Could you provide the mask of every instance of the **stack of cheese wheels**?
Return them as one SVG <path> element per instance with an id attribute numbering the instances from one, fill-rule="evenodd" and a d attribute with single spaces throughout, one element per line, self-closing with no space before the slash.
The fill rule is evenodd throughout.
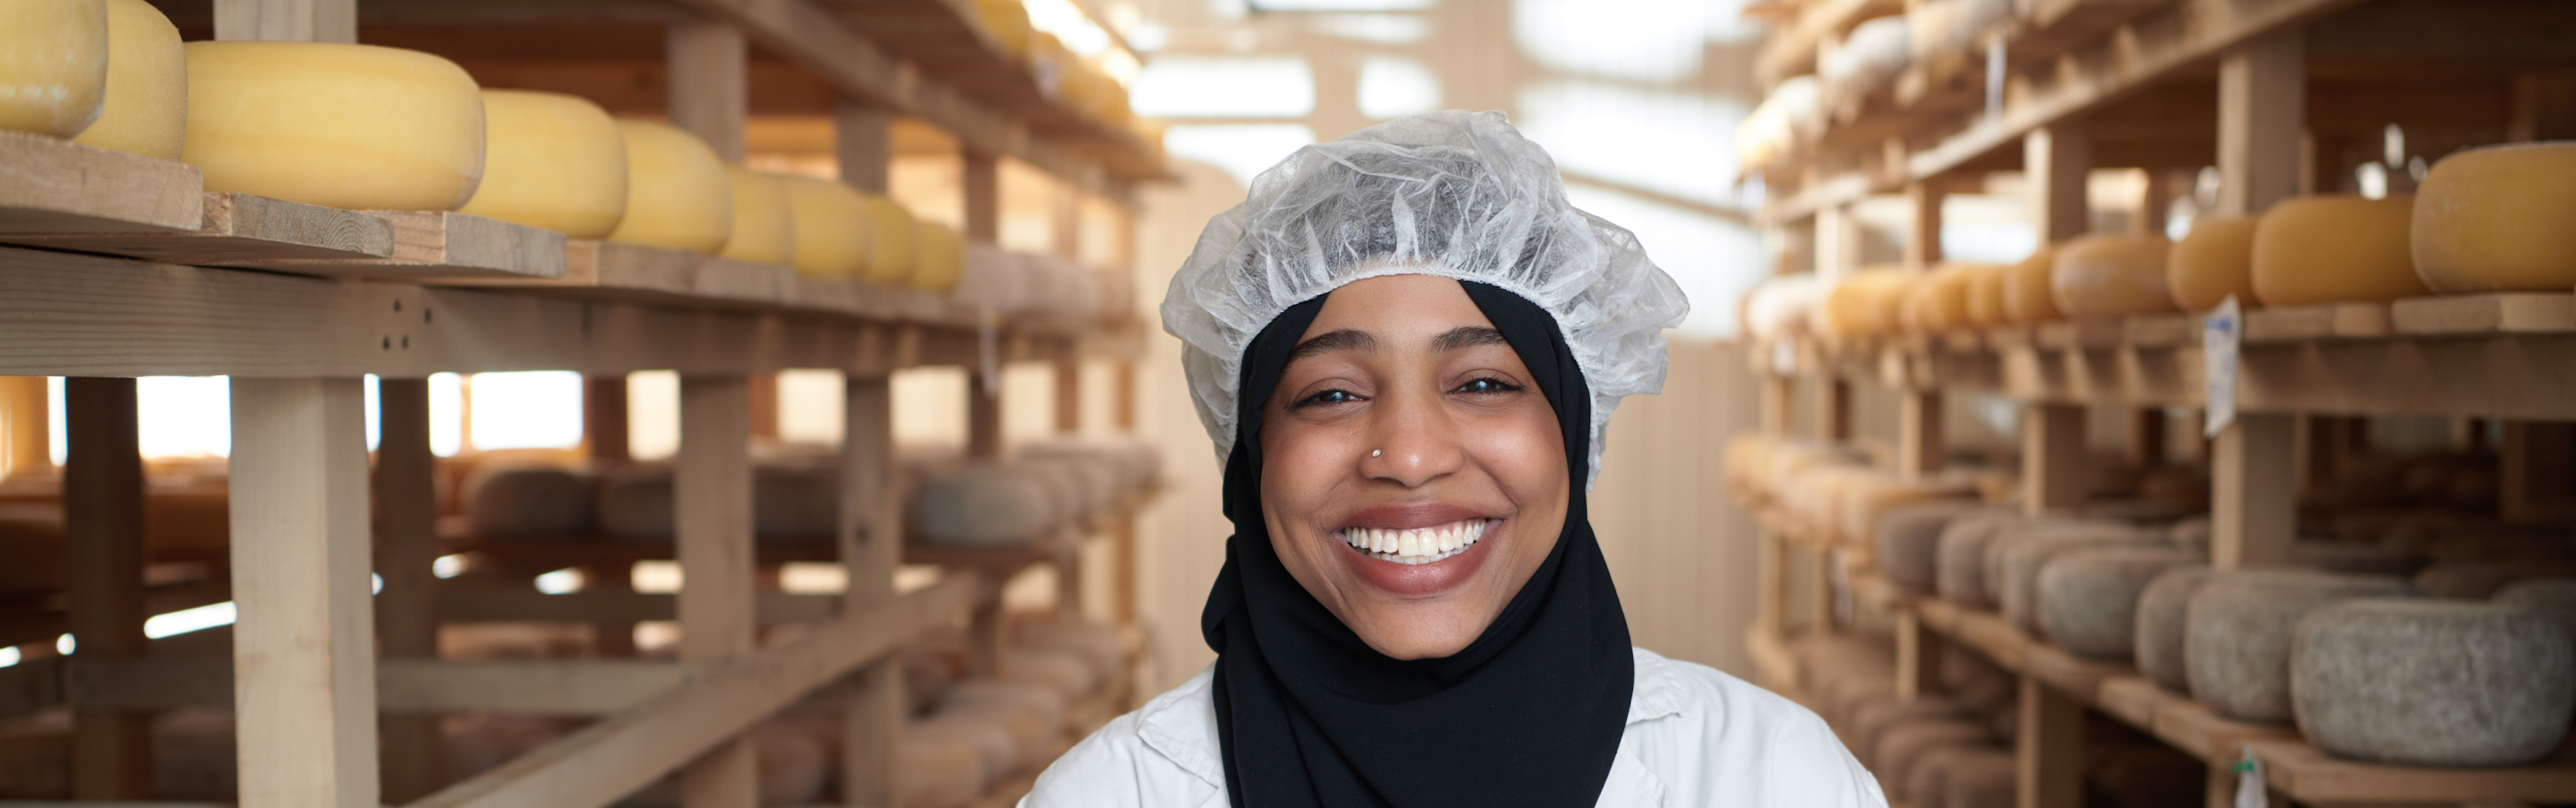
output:
<path id="1" fill-rule="evenodd" d="M 1917 280 L 1914 274 L 1892 268 L 1868 268 L 1840 279 L 1826 294 L 1820 312 L 1819 324 L 1823 332 L 1831 336 L 1856 337 L 1888 333 L 1899 326 L 1902 302 L 1908 289 Z"/>
<path id="2" fill-rule="evenodd" d="M 415 51 L 364 45 L 302 42 L 202 41 L 185 44 L 189 100 L 183 161 L 202 169 L 205 191 L 243 193 L 345 209 L 454 210 L 472 196 L 483 172 L 486 125 L 480 88 L 462 68 L 440 57 Z"/>
<path id="3" fill-rule="evenodd" d="M 1970 324 L 1969 310 L 1973 275 L 1978 266 L 1961 264 L 1945 264 L 1931 270 L 1911 285 L 1904 300 L 1903 323 L 1909 329 L 1920 332 L 1938 332 L 1952 330 Z"/>
<path id="4" fill-rule="evenodd" d="M 1967 318 L 1971 326 L 1986 327 L 2003 324 L 2008 321 L 2005 305 L 2005 290 L 2012 267 L 2007 265 L 1973 264 L 1969 274 L 1969 291 L 1967 301 Z"/>
<path id="5" fill-rule="evenodd" d="M 869 231 L 870 250 L 869 259 L 859 276 L 868 282 L 892 286 L 908 285 L 915 269 L 917 260 L 914 219 L 899 203 L 882 194 L 863 194 L 868 215 L 865 225 Z"/>
<path id="6" fill-rule="evenodd" d="M 461 212 L 564 233 L 575 238 L 600 238 L 615 230 L 625 214 L 628 194 L 628 157 L 618 123 L 600 106 L 579 97 L 557 93 L 516 90 L 484 90 L 483 101 L 487 126 L 483 179 Z"/>
<path id="7" fill-rule="evenodd" d="M 909 283 L 913 288 L 928 292 L 943 293 L 954 289 L 963 273 L 965 258 L 964 236 L 955 229 L 936 222 L 922 221 L 917 223 L 915 234 L 917 261 Z"/>
<path id="8" fill-rule="evenodd" d="M 2051 284 L 2056 255 L 2055 247 L 2043 246 L 2023 261 L 2009 268 L 2001 285 L 2004 316 L 2007 321 L 2018 324 L 2030 324 L 2061 319 L 2065 316 L 2058 307 Z"/>
<path id="9" fill-rule="evenodd" d="M 2250 722 L 2285 723 L 2293 719 L 2290 666 L 2294 632 L 2299 619 L 2315 609 L 2352 598 L 2409 596 L 2415 591 L 2402 579 L 2383 576 L 2355 576 L 2293 570 L 2289 571 L 2234 571 L 2218 573 L 2191 595 L 2185 609 L 2184 664 L 2192 696 L 2223 716 Z"/>
<path id="10" fill-rule="evenodd" d="M 784 188 L 793 220 L 795 239 L 791 265 L 801 274 L 830 277 L 855 277 L 865 268 L 871 252 L 867 201 L 863 194 L 845 184 L 815 177 L 781 174 L 776 179 Z"/>
<path id="11" fill-rule="evenodd" d="M 2409 238 L 2413 197 L 2394 195 L 2378 201 L 2355 197 L 2314 197 L 2281 201 L 2262 216 L 2254 235 L 2251 274 L 2254 293 L 2266 306 L 2288 306 L 2343 302 L 2386 301 L 2430 292 L 2415 270 Z"/>
<path id="12" fill-rule="evenodd" d="M 1015 59 L 1027 60 L 1034 28 L 1021 0 L 972 0 L 972 7 L 978 28 L 1006 54 Z"/>
<path id="13" fill-rule="evenodd" d="M 2412 254 L 2420 279 L 2434 291 L 2449 293 L 2525 290 L 2563 291 L 2576 284 L 2576 222 L 2576 142 L 2551 142 L 2482 148 L 2456 153 L 2436 163 L 2418 188 L 2410 228 Z"/>
<path id="14" fill-rule="evenodd" d="M 724 163 L 708 145 L 690 133 L 665 124 L 623 118 L 617 122 L 623 136 L 628 163 L 627 202 L 622 220 L 606 239 L 617 242 L 713 254 L 721 250 L 731 236 L 733 208 L 731 182 Z"/>
<path id="15" fill-rule="evenodd" d="M 74 142 L 168 160 L 178 159 L 182 151 L 187 113 L 187 70 L 179 32 L 156 8 L 143 0 L 107 0 L 110 57 L 107 70 L 107 90 L 99 117 Z"/>
<path id="16" fill-rule="evenodd" d="M 2134 653 L 2136 614 L 2140 594 L 2147 584 L 2167 569 L 2204 563 L 2201 554 L 2170 547 L 2137 546 L 2096 548 L 2070 552 L 2048 562 L 2041 570 L 2035 589 L 2040 633 L 2059 646 L 2087 657 L 2126 659 Z"/>
<path id="17" fill-rule="evenodd" d="M 2217 308 L 2230 294 L 2236 297 L 2241 307 L 2258 307 L 2252 282 L 2252 259 L 2254 235 L 2260 220 L 2250 217 L 2212 217 L 2196 218 L 2184 238 L 2172 247 L 2166 271 L 2166 283 L 2175 304 L 2190 312 L 2205 312 Z"/>
<path id="18" fill-rule="evenodd" d="M 109 82 L 110 14 L 103 0 L 0 0 L 0 129 L 69 138 L 79 134 L 99 118 Z"/>
<path id="19" fill-rule="evenodd" d="M 2160 237 L 2127 235 L 2093 235 L 2075 239 L 2057 249 L 2051 272 L 2051 292 L 2060 312 L 2071 318 L 2112 317 L 2174 311 L 2175 301 L 2166 284 L 2169 242 Z"/>
<path id="20" fill-rule="evenodd" d="M 780 265 L 789 264 L 794 256 L 796 243 L 795 223 L 787 192 L 776 177 L 730 164 L 727 168 L 733 197 L 733 227 L 731 235 L 719 257 L 731 260 Z"/>
<path id="21" fill-rule="evenodd" d="M 974 241 L 966 244 L 960 278 L 950 293 L 955 302 L 982 312 L 998 315 L 1014 314 L 1024 308 L 1031 284 L 1020 257 L 989 242 Z"/>
<path id="22" fill-rule="evenodd" d="M 2363 599 L 2340 602 L 2305 615 L 2296 626 L 2289 668 L 2295 716 L 2301 731 L 2329 754 L 2378 762 L 2425 766 L 2503 766 L 2539 761 L 2561 745 L 2576 698 L 2576 647 L 2552 620 L 2530 611 L 2492 604 L 2426 599 Z"/>

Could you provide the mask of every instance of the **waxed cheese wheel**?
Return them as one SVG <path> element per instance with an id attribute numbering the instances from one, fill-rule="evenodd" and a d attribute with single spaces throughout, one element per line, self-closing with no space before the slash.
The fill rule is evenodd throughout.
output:
<path id="1" fill-rule="evenodd" d="M 2458 152 L 2436 162 L 2417 189 L 2410 227 L 2411 252 L 2419 278 L 2435 292 L 2542 291 L 2563 292 L 2576 284 L 2576 219 L 2576 140 L 2489 147 Z"/>
<path id="2" fill-rule="evenodd" d="M 1932 270 L 1912 284 L 1907 293 L 1904 311 L 1904 325 L 1911 330 L 1926 332 L 1940 332 L 1962 327 L 1969 323 L 1968 309 L 1971 290 L 1970 265 L 1943 265 Z"/>
<path id="3" fill-rule="evenodd" d="M 180 33 L 161 12 L 144 0 L 107 0 L 109 31 L 109 55 L 104 102 L 97 120 L 75 138 L 77 143 L 168 160 L 178 160 L 183 149 L 187 112 L 187 69 Z"/>
<path id="4" fill-rule="evenodd" d="M 110 79 L 110 12 L 102 0 L 0 0 L 0 130 L 28 132 L 66 138 L 79 134 L 99 117 Z"/>
<path id="5" fill-rule="evenodd" d="M 944 293 L 954 288 L 962 276 L 965 258 L 965 241 L 963 235 L 953 228 L 934 222 L 922 221 L 917 223 L 915 234 L 918 258 L 909 283 L 912 288 L 935 293 Z"/>
<path id="6" fill-rule="evenodd" d="M 909 212 L 889 197 L 879 194 L 864 194 L 868 218 L 870 253 L 860 277 L 872 283 L 895 286 L 909 284 L 917 264 L 917 254 L 914 239 L 914 221 Z"/>
<path id="7" fill-rule="evenodd" d="M 1967 311 L 1970 324 L 1980 327 L 1999 325 L 2009 320 L 2005 302 L 2006 286 L 2012 269 L 2011 265 L 1972 265 Z"/>
<path id="8" fill-rule="evenodd" d="M 482 91 L 487 128 L 484 175 L 479 187 L 460 212 L 562 233 L 575 238 L 599 239 L 616 229 L 627 209 L 629 173 L 626 140 L 616 120 L 597 104 L 576 96 L 550 92 L 493 89 Z"/>
<path id="9" fill-rule="evenodd" d="M 2193 220 L 2190 231 L 2171 248 L 2165 281 L 2175 304 L 2190 312 L 2205 312 L 2216 308 L 2232 293 L 2243 308 L 2260 305 L 2253 292 L 2251 269 L 2254 233 L 2260 220 L 2252 217 L 2206 217 Z"/>
<path id="10" fill-rule="evenodd" d="M 486 125 L 480 88 L 462 68 L 444 58 L 416 51 L 355 44 L 259 41 L 200 41 L 185 44 L 189 101 L 182 161 L 201 168 L 206 192 L 243 193 L 345 209 L 448 211 L 463 205 L 475 192 L 483 171 Z"/>
<path id="11" fill-rule="evenodd" d="M 2318 608 L 2353 598 L 2409 596 L 2415 591 L 2402 579 L 2384 576 L 2356 576 L 2293 570 L 2219 572 L 2192 594 L 2185 609 L 2184 663 L 2192 697 L 2222 716 L 2246 722 L 2287 723 L 2293 719 L 2290 669 L 2294 632 L 2300 619 Z"/>
<path id="12" fill-rule="evenodd" d="M 2490 604 L 2414 598 L 2349 600 L 2316 610 L 2298 620 L 2290 659 L 2290 685 L 2300 731 L 2330 755 L 2373 762 L 2415 766 L 2478 767 L 2523 764 L 2544 758 L 2559 746 L 2576 703 L 2576 648 L 2557 624 L 2534 612 Z"/>
<path id="13" fill-rule="evenodd" d="M 2030 324 L 2061 319 L 2065 316 L 2059 308 L 2051 284 L 2056 255 L 2054 248 L 2043 246 L 2019 264 L 2014 264 L 2006 274 L 2003 286 L 2003 301 L 2006 320 L 2018 324 Z"/>
<path id="14" fill-rule="evenodd" d="M 608 241 L 714 254 L 730 239 L 733 210 L 731 183 L 725 164 L 712 149 L 694 135 L 670 125 L 633 119 L 618 119 L 617 124 L 623 136 L 628 164 L 627 198 L 623 220 L 605 237 Z"/>
<path id="15" fill-rule="evenodd" d="M 2070 318 L 2110 317 L 2175 311 L 2175 299 L 2166 286 L 2169 242 L 2159 236 L 2093 235 L 2073 240 L 2057 248 L 2051 274 L 2051 291 L 2060 311 Z"/>
<path id="16" fill-rule="evenodd" d="M 1826 293 L 1820 325 L 1827 334 L 1838 336 L 1867 336 L 1887 333 L 1898 327 L 1903 297 L 1917 276 L 1897 269 L 1866 269 L 1842 278 Z"/>
<path id="17" fill-rule="evenodd" d="M 776 175 L 788 198 L 796 239 L 791 265 L 801 274 L 829 277 L 855 277 L 865 268 L 871 254 L 868 204 L 863 194 L 843 183 L 809 176 Z"/>
<path id="18" fill-rule="evenodd" d="M 2353 301 L 2384 301 L 2430 293 L 2415 271 L 2410 242 L 2413 196 L 2393 195 L 2379 201 L 2350 196 L 2297 198 L 2280 202 L 2262 216 L 2253 241 L 2252 285 L 2257 297 L 2267 306 L 2288 306 Z"/>
<path id="19" fill-rule="evenodd" d="M 1017 0 L 973 0 L 972 5 L 978 29 L 998 45 L 1003 53 L 1013 58 L 1025 61 L 1029 58 L 1034 28 L 1024 5 Z"/>
<path id="20" fill-rule="evenodd" d="M 729 164 L 727 170 L 733 197 L 733 230 L 719 257 L 755 263 L 787 265 L 794 255 L 795 241 L 794 221 L 787 192 L 776 177 Z"/>

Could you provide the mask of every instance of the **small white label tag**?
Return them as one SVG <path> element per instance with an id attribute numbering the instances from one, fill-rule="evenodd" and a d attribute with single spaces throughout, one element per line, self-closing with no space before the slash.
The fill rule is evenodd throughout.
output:
<path id="1" fill-rule="evenodd" d="M 2218 307 L 2202 318 L 2202 339 L 2205 363 L 2205 437 L 2215 438 L 2234 420 L 2236 413 L 2236 396 L 2242 328 L 2242 312 L 2236 297 L 2231 294 Z"/>
<path id="2" fill-rule="evenodd" d="M 2249 746 L 2241 752 L 2242 758 L 2232 767 L 2238 778 L 2234 803 L 2236 808 L 2268 808 L 2268 792 L 2262 764 Z"/>
<path id="3" fill-rule="evenodd" d="M 1797 353 L 1794 345 L 1788 339 L 1772 342 L 1770 356 L 1773 371 L 1776 375 L 1787 376 L 1795 375 L 1797 367 Z"/>

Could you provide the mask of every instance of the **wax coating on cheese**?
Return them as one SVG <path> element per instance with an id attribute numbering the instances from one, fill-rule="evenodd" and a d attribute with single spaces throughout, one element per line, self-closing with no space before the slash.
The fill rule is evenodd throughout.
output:
<path id="1" fill-rule="evenodd" d="M 2020 324 L 2030 324 L 2061 319 L 2065 316 L 2058 307 L 2051 282 L 2056 255 L 2055 247 L 2043 246 L 2022 262 L 2012 266 L 2006 274 L 2003 286 L 2004 310 L 2008 321 Z"/>
<path id="2" fill-rule="evenodd" d="M 1826 293 L 1819 323 L 1825 333 L 1835 336 L 1865 336 L 1887 333 L 1899 326 L 1904 297 L 1916 278 L 1913 274 L 1894 268 L 1872 268 L 1856 272 L 1841 279 Z"/>
<path id="3" fill-rule="evenodd" d="M 2387 301 L 2431 292 L 2416 274 L 2409 239 L 2413 197 L 2394 195 L 2378 201 L 2355 197 L 2315 197 L 2286 200 L 2269 209 L 2259 222 L 2253 243 L 2252 284 L 2256 294 L 2267 307 L 2343 302 Z"/>
<path id="4" fill-rule="evenodd" d="M 2006 323 L 2005 290 L 2012 267 L 2008 265 L 1973 265 L 1968 302 L 1968 319 L 1974 325 L 1981 328 Z"/>
<path id="5" fill-rule="evenodd" d="M 19 131 L 69 138 L 81 133 L 99 117 L 108 81 L 110 41 L 109 15 L 103 0 L 0 0 L 0 130 Z"/>
<path id="6" fill-rule="evenodd" d="M 485 173 L 479 188 L 460 212 L 561 232 L 575 238 L 602 238 L 617 228 L 625 213 L 628 195 L 628 161 L 624 138 L 616 121 L 600 106 L 576 96 L 547 92 L 496 89 L 483 91 L 487 123 Z"/>
<path id="7" fill-rule="evenodd" d="M 724 162 L 702 141 L 686 131 L 661 123 L 619 118 L 629 166 L 625 215 L 607 239 L 611 241 L 714 254 L 723 248 L 731 235 L 733 207 L 731 185 Z"/>
<path id="8" fill-rule="evenodd" d="M 107 0 L 109 27 L 109 56 L 106 93 L 100 117 L 74 140 L 78 143 L 168 160 L 178 160 L 183 150 L 188 98 L 187 70 L 180 33 L 160 11 L 144 0 Z"/>
<path id="9" fill-rule="evenodd" d="M 2173 246 L 2167 268 L 2167 285 L 2176 304 L 2191 312 L 2206 312 L 2219 306 L 2230 294 L 2237 296 L 2240 306 L 2259 306 L 2253 293 L 2252 268 L 2253 239 L 2259 220 L 2252 217 L 2210 217 L 2195 218 L 2187 235 Z"/>
<path id="10" fill-rule="evenodd" d="M 410 50 L 355 44 L 251 41 L 202 41 L 186 43 L 189 101 L 183 161 L 202 169 L 205 191 L 243 193 L 345 209 L 454 210 L 473 196 L 483 170 L 485 123 L 479 87 L 461 67 L 441 57 Z"/>
<path id="11" fill-rule="evenodd" d="M 2051 273 L 2051 290 L 2060 311 L 2070 318 L 2112 317 L 2146 313 L 2170 312 L 2176 309 L 2172 293 L 2165 287 L 2170 243 L 2158 236 L 2094 235 L 2074 239 L 2058 248 Z"/>
<path id="12" fill-rule="evenodd" d="M 2488 147 L 2455 153 L 2436 163 L 2418 188 L 2411 223 L 2411 250 L 2419 277 L 2432 291 L 2448 293 L 2504 291 L 2565 291 L 2576 286 L 2576 140 Z"/>
<path id="13" fill-rule="evenodd" d="M 889 197 L 879 194 L 866 194 L 871 230 L 870 257 L 862 276 L 868 282 L 889 285 L 907 285 L 914 273 L 918 256 L 914 231 L 914 219 L 908 211 Z"/>
<path id="14" fill-rule="evenodd" d="M 917 223 L 916 240 L 919 258 L 909 285 L 918 290 L 944 293 L 955 287 L 963 273 L 965 247 L 963 235 L 956 230 L 936 222 L 922 221 Z"/>
<path id="15" fill-rule="evenodd" d="M 794 255 L 796 241 L 793 216 L 786 191 L 776 177 L 729 164 L 727 168 L 730 177 L 734 206 L 734 225 L 731 236 L 719 257 L 733 260 L 780 265 L 789 264 Z"/>
<path id="16" fill-rule="evenodd" d="M 800 273 L 819 276 L 856 277 L 865 269 L 871 255 L 872 222 L 865 196 L 848 185 L 834 181 L 799 175 L 776 175 L 787 194 L 796 235 L 792 266 Z"/>

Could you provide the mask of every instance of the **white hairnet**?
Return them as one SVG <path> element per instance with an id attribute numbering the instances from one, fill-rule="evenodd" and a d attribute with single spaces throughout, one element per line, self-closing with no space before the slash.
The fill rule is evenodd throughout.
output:
<path id="1" fill-rule="evenodd" d="M 1442 111 L 1398 119 L 1300 150 L 1254 179 L 1246 202 L 1212 219 L 1171 284 L 1161 310 L 1165 330 L 1186 343 L 1183 362 L 1197 409 L 1223 463 L 1235 440 L 1241 364 L 1246 346 L 1285 309 L 1359 279 L 1393 274 L 1429 274 L 1490 284 L 1524 297 L 1554 316 L 1592 394 L 1587 491 L 1597 474 L 1609 418 L 1622 396 L 1660 392 L 1667 362 L 1662 329 L 1680 323 L 1689 306 L 1675 281 L 1650 261 L 1630 232 L 1569 206 L 1551 157 L 1515 130 L 1501 112 Z"/>

